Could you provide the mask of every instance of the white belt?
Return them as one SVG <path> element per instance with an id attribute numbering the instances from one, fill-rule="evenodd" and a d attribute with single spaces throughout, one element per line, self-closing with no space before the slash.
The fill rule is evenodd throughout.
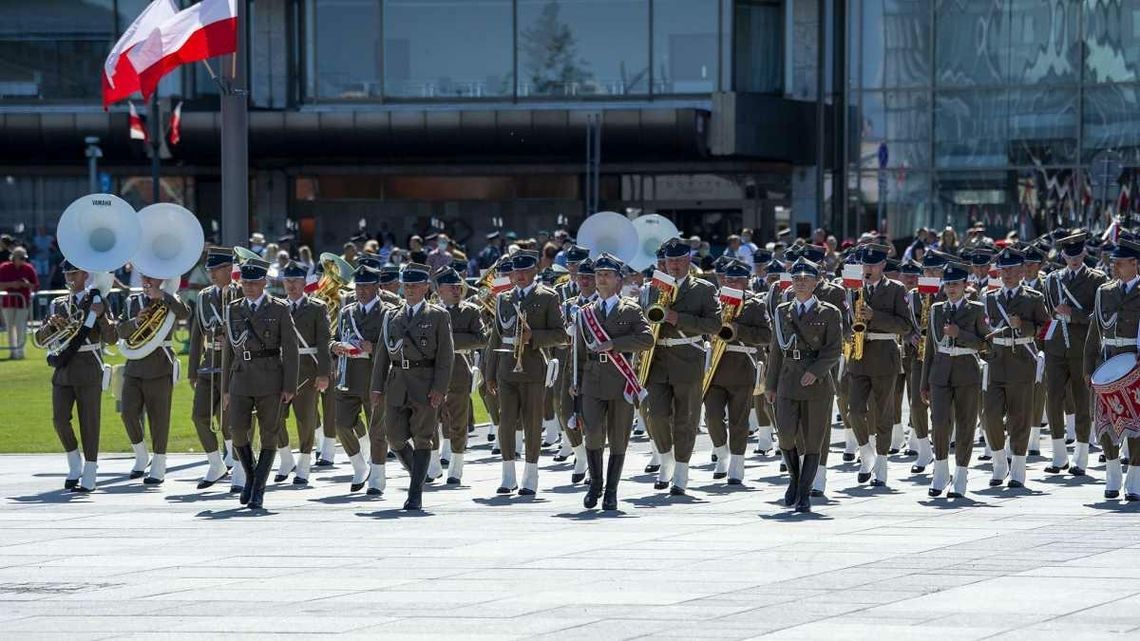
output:
<path id="1" fill-rule="evenodd" d="M 1102 345 L 1106 347 L 1130 347 L 1136 345 L 1136 340 L 1131 338 L 1102 338 Z"/>
<path id="2" fill-rule="evenodd" d="M 670 347 L 685 345 L 694 345 L 703 342 L 703 338 L 699 336 L 694 337 L 659 339 L 656 344 L 659 346 Z"/>
<path id="3" fill-rule="evenodd" d="M 755 348 L 749 346 L 741 345 L 727 345 L 725 351 L 745 354 L 752 356 L 755 352 Z"/>
<path id="4" fill-rule="evenodd" d="M 174 346 L 173 341 L 166 341 L 162 343 L 161 342 L 161 347 L 168 348 L 173 348 Z"/>
<path id="5" fill-rule="evenodd" d="M 516 338 L 512 336 L 505 336 L 501 337 L 502 344 L 512 346 L 516 344 Z"/>
<path id="6" fill-rule="evenodd" d="M 897 339 L 897 335 L 893 333 L 867 332 L 864 335 L 865 340 L 878 341 L 889 340 L 893 341 Z"/>
<path id="7" fill-rule="evenodd" d="M 317 355 L 317 347 L 307 347 L 305 348 L 298 348 L 298 355 Z"/>
<path id="8" fill-rule="evenodd" d="M 1033 344 L 1035 340 L 1033 337 L 1025 337 L 1016 339 L 1006 338 L 994 338 L 993 341 L 994 345 L 1007 346 L 1022 345 Z"/>
<path id="9" fill-rule="evenodd" d="M 92 344 L 85 344 L 78 348 L 77 352 L 99 352 L 102 346 L 99 344 L 90 343 Z"/>
<path id="10" fill-rule="evenodd" d="M 939 353 L 951 356 L 956 356 L 977 355 L 978 350 L 969 348 L 942 346 L 938 346 L 937 350 Z"/>

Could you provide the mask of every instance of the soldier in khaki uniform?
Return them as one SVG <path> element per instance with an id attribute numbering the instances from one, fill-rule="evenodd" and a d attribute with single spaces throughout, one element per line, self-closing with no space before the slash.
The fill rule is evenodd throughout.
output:
<path id="1" fill-rule="evenodd" d="M 1035 337 L 1039 328 L 1049 320 L 1042 294 L 1022 285 L 1023 257 L 1020 252 L 1007 247 L 998 254 L 995 261 L 1001 277 L 1002 287 L 984 296 L 985 311 L 993 330 L 989 336 L 986 360 L 988 372 L 983 381 L 983 424 L 987 443 L 993 451 L 993 475 L 990 486 L 1002 485 L 1008 473 L 1010 489 L 1024 487 L 1034 384 L 1037 380 L 1039 368 Z M 1007 431 L 1012 459 L 1012 468 L 1007 460 L 1006 445 Z"/>
<path id="2" fill-rule="evenodd" d="M 858 477 L 860 483 L 872 480 L 872 486 L 886 486 L 888 461 L 892 432 L 892 413 L 889 408 L 894 399 L 894 392 L 901 366 L 901 353 L 897 337 L 913 330 L 913 322 L 907 303 L 906 291 L 902 284 L 883 276 L 888 247 L 870 243 L 863 247 L 860 260 L 863 266 L 864 282 L 858 293 L 862 301 L 861 314 L 855 321 L 865 323 L 863 358 L 848 360 L 847 371 L 850 378 L 849 415 L 861 452 L 861 466 Z"/>
<path id="3" fill-rule="evenodd" d="M 501 456 L 501 447 L 495 442 L 500 422 L 499 402 L 496 395 L 490 393 L 487 386 L 488 365 L 492 360 L 492 350 L 489 344 L 481 351 L 479 367 L 481 375 L 481 379 L 478 391 L 487 413 L 490 422 L 486 437 L 488 442 L 493 443 L 491 452 L 492 456 Z M 498 278 L 509 278 L 512 270 L 510 256 L 502 256 L 491 268 L 496 274 Z M 495 315 L 484 309 L 483 316 L 484 326 L 491 329 L 496 322 Z M 521 450 L 521 438 L 516 444 L 516 451 Z"/>
<path id="4" fill-rule="evenodd" d="M 564 443 L 569 444 L 575 458 L 571 479 L 573 485 L 584 481 L 587 468 L 587 453 L 582 430 L 570 428 L 571 417 L 575 415 L 575 408 L 580 405 L 580 399 L 573 398 L 570 394 L 570 389 L 573 385 L 574 371 L 571 359 L 571 350 L 580 347 L 575 345 L 571 327 L 574 322 L 577 311 L 595 298 L 595 275 L 593 261 L 586 257 L 582 257 L 574 269 L 576 275 L 574 288 L 570 290 L 569 283 L 559 292 L 569 297 L 562 299 L 563 315 L 572 336 L 570 346 L 564 351 L 566 366 L 561 368 L 557 382 L 559 403 L 558 407 L 559 419 L 564 431 Z M 581 248 L 574 248 L 581 252 L 587 252 Z M 554 459 L 557 463 L 560 459 L 557 455 Z M 574 257 L 582 256 L 578 252 Z"/>
<path id="5" fill-rule="evenodd" d="M 774 428 L 773 411 L 768 404 L 762 390 L 758 388 L 753 399 L 754 410 L 750 415 L 750 421 L 753 417 L 757 425 L 754 431 L 756 438 L 756 446 L 752 453 L 766 457 L 774 446 Z M 753 254 L 755 274 L 750 284 L 750 290 L 764 302 L 766 311 L 769 291 L 783 270 L 782 264 L 771 260 L 771 252 L 764 250 L 758 250 Z M 767 358 L 767 347 L 758 350 L 758 355 L 761 383 L 765 377 L 763 371 Z"/>
<path id="6" fill-rule="evenodd" d="M 924 338 L 927 328 L 921 325 L 924 302 L 928 296 L 931 306 L 940 294 L 922 294 L 918 288 L 919 278 L 923 276 L 925 269 L 919 264 L 912 261 L 902 265 L 900 269 L 901 281 L 907 289 L 907 302 L 915 322 L 915 330 L 906 335 L 903 345 L 903 366 L 905 377 L 896 393 L 902 394 L 905 384 L 905 399 L 908 405 L 911 430 L 907 442 L 906 456 L 917 456 L 915 463 L 911 468 L 912 475 L 922 473 L 933 460 L 933 454 L 929 439 L 929 416 L 926 403 L 921 399 L 920 386 L 922 363 L 918 358 L 918 345 Z"/>
<path id="7" fill-rule="evenodd" d="M 295 262 L 290 262 L 281 272 L 288 307 L 296 330 L 299 356 L 299 384 L 296 395 L 282 414 L 281 441 L 279 445 L 279 468 L 274 480 L 279 483 L 285 481 L 290 473 L 295 470 L 293 485 L 307 485 L 318 420 L 317 407 L 320 396 L 329 386 L 330 357 L 329 353 L 330 333 L 328 310 L 324 305 L 308 297 L 304 291 L 308 269 Z M 291 409 L 297 423 L 299 456 L 295 465 L 289 442 L 286 422 Z"/>
<path id="8" fill-rule="evenodd" d="M 584 508 L 593 509 L 602 496 L 602 510 L 617 510 L 617 489 L 620 479 L 630 435 L 634 410 L 632 402 L 643 397 L 644 392 L 636 381 L 636 371 L 632 365 L 632 353 L 647 350 L 652 344 L 652 335 L 640 306 L 633 299 L 620 296 L 622 261 L 604 251 L 593 263 L 599 296 L 577 311 L 572 329 L 576 337 L 576 354 L 580 382 L 570 392 L 581 397 L 582 416 L 577 428 L 584 431 L 586 455 L 589 467 L 590 485 L 583 502 Z M 604 497 L 602 455 L 608 441 L 611 452 L 605 470 Z"/>
<path id="9" fill-rule="evenodd" d="M 422 510 L 422 486 L 426 477 L 437 433 L 439 409 L 443 404 L 451 378 L 454 354 L 450 312 L 425 300 L 430 287 L 430 273 L 428 265 L 409 263 L 400 273 L 406 302 L 403 308 L 385 314 L 371 379 L 371 400 L 375 413 L 380 405 L 386 405 L 383 420 L 387 442 L 401 460 L 410 462 L 408 497 L 402 507 L 406 510 Z"/>
<path id="10" fill-rule="evenodd" d="M 48 364 L 54 368 L 52 379 L 52 406 L 53 426 L 66 452 L 69 470 L 63 487 L 74 492 L 92 492 L 96 482 L 100 427 L 101 394 L 105 386 L 105 374 L 101 354 L 103 345 L 115 341 L 115 325 L 105 316 L 106 308 L 102 294 L 95 288 L 88 288 L 88 273 L 65 260 L 60 266 L 70 294 L 53 299 L 48 310 L 48 318 L 35 333 L 39 345 L 48 342 Z M 56 343 L 47 340 L 57 326 L 70 319 L 77 319 L 81 326 L 68 343 Z M 76 439 L 71 420 L 73 406 L 77 411 L 80 439 Z"/>
<path id="11" fill-rule="evenodd" d="M 227 334 L 227 361 L 230 365 L 228 389 L 223 402 L 230 408 L 235 450 L 246 475 L 246 482 L 239 501 L 254 510 L 262 507 L 265 487 L 280 439 L 282 409 L 294 396 L 297 388 L 298 358 L 296 332 L 287 305 L 265 293 L 268 262 L 251 258 L 241 268 L 243 298 L 232 302 L 227 308 L 225 323 Z M 256 460 L 253 451 L 253 411 L 257 412 L 262 448 Z"/>
<path id="12" fill-rule="evenodd" d="M 354 301 L 343 306 L 338 324 L 338 335 L 331 338 L 330 350 L 336 358 L 337 379 L 335 384 L 336 402 L 335 414 L 337 430 L 343 448 L 349 456 L 354 472 L 350 487 L 351 492 L 360 491 L 368 481 L 368 494 L 375 496 L 382 494 L 386 482 L 385 467 L 388 447 L 383 432 L 382 421 L 383 403 L 374 412 L 370 397 L 370 387 L 377 344 L 380 339 L 383 316 L 393 309 L 378 297 L 380 272 L 366 266 L 360 266 L 354 275 L 356 294 Z M 368 445 L 371 464 L 366 462 L 361 443 L 355 429 L 362 416 L 367 430 L 366 441 Z"/>
<path id="13" fill-rule="evenodd" d="M 135 455 L 135 463 L 130 475 L 132 479 L 143 477 L 147 461 L 147 451 L 144 439 L 143 412 L 145 406 L 146 421 L 149 426 L 154 455 L 150 463 L 150 470 L 144 479 L 145 484 L 156 485 L 164 482 L 166 467 L 166 453 L 170 428 L 170 407 L 173 387 L 180 373 L 180 363 L 174 353 L 171 340 L 174 330 L 173 324 L 156 349 L 141 358 L 128 359 L 124 367 L 121 410 L 121 416 Z M 177 295 L 162 291 L 163 280 L 142 275 L 142 292 L 128 297 L 117 326 L 119 339 L 127 339 L 137 330 L 140 313 L 152 306 L 164 306 L 177 323 L 189 317 L 190 311 Z"/>
<path id="14" fill-rule="evenodd" d="M 720 278 L 723 287 L 740 291 L 744 297 L 738 314 L 720 332 L 731 332 L 732 339 L 728 343 L 704 399 L 706 421 L 717 458 L 713 479 L 727 478 L 728 484 L 737 485 L 742 483 L 744 476 L 744 460 L 748 434 L 748 417 L 758 380 L 758 353 L 766 349 L 771 337 L 771 327 L 765 304 L 761 297 L 748 292 L 748 279 L 751 269 L 746 263 L 735 259 L 726 264 Z"/>
<path id="15" fill-rule="evenodd" d="M 832 372 L 842 353 L 842 318 L 839 309 L 815 296 L 814 291 L 821 277 L 821 267 L 815 263 L 801 258 L 792 265 L 794 300 L 781 304 L 773 314 L 773 341 L 770 346 L 765 395 L 775 406 L 779 444 L 789 476 L 789 486 L 785 496 L 785 505 L 794 506 L 798 512 L 810 512 L 810 495 L 822 449 L 827 446 L 835 388 Z"/>
<path id="16" fill-rule="evenodd" d="M 542 350 L 567 343 L 567 338 L 557 292 L 535 281 L 539 254 L 530 250 L 520 250 L 513 255 L 511 277 L 514 288 L 498 295 L 495 303 L 497 312 L 489 343 L 491 351 L 486 373 L 489 393 L 497 395 L 500 408 L 499 440 L 503 461 L 502 482 L 496 493 L 508 494 L 516 490 L 515 461 L 515 435 L 522 431 L 525 444 L 525 467 L 519 494 L 533 496 L 538 489 L 538 460 L 541 450 L 542 417 L 548 359 Z M 521 358 L 515 359 L 516 346 L 521 350 Z"/>
<path id="17" fill-rule="evenodd" d="M 1054 320 L 1044 339 L 1045 367 L 1046 410 L 1051 435 L 1052 461 L 1045 471 L 1052 474 L 1061 473 L 1068 468 L 1073 475 L 1083 476 L 1087 467 L 1091 431 L 1090 390 L 1084 379 L 1084 350 L 1093 317 L 1096 293 L 1109 280 L 1105 273 L 1085 266 L 1087 232 L 1080 231 L 1057 241 L 1058 250 L 1065 263 L 1065 268 L 1050 273 L 1043 286 L 1047 309 L 1051 310 Z M 1074 401 L 1076 442 L 1074 446 L 1074 459 L 1071 469 L 1066 442 L 1066 398 L 1068 394 Z"/>
<path id="18" fill-rule="evenodd" d="M 940 496 L 950 481 L 948 458 L 952 436 L 955 447 L 956 468 L 953 479 L 954 487 L 947 497 L 962 498 L 966 493 L 968 473 L 979 407 L 979 390 L 982 382 L 978 354 L 985 346 L 985 338 L 990 332 L 983 305 L 966 299 L 967 266 L 951 262 L 942 271 L 942 289 L 946 298 L 932 305 L 924 339 L 926 343 L 923 363 L 916 365 L 921 370 L 919 386 L 922 398 L 930 406 L 933 443 L 934 469 L 928 494 L 932 497 Z"/>
<path id="19" fill-rule="evenodd" d="M 232 282 L 233 249 L 228 247 L 209 247 L 207 251 L 205 266 L 211 284 L 199 292 L 192 321 L 188 361 L 188 382 L 193 390 L 192 419 L 200 443 L 207 457 L 208 467 L 196 489 L 209 488 L 224 477 L 233 464 L 228 410 L 222 407 L 222 397 L 227 383 L 228 363 L 223 361 L 225 337 L 223 317 L 228 304 L 241 296 L 240 286 Z M 245 482 L 242 476 L 232 480 L 240 488 Z M 239 466 L 234 471 L 234 476 L 244 475 L 244 470 Z M 219 443 L 218 434 L 224 439 Z"/>
<path id="20" fill-rule="evenodd" d="M 1046 391 L 1046 383 L 1043 379 L 1034 384 L 1034 392 L 1029 415 L 1030 420 L 1029 443 L 1027 451 L 1028 456 L 1040 456 L 1040 434 L 1046 423 L 1045 413 Z M 1020 249 L 1023 253 L 1025 274 L 1022 283 L 1026 287 L 1043 294 L 1045 290 L 1044 276 L 1041 272 L 1042 263 L 1047 260 L 1048 247 L 1043 248 L 1036 242 Z M 1036 346 L 1043 349 L 1043 343 L 1039 340 Z"/>
<path id="21" fill-rule="evenodd" d="M 665 310 L 646 383 L 649 395 L 645 407 L 647 426 L 662 460 L 655 489 L 669 488 L 672 495 L 684 495 L 688 484 L 688 468 L 696 438 L 701 406 L 701 383 L 705 355 L 704 336 L 715 333 L 720 327 L 720 310 L 715 287 L 705 280 L 690 276 L 690 246 L 679 238 L 671 238 L 663 244 L 666 272 L 675 280 L 673 301 Z"/>
<path id="22" fill-rule="evenodd" d="M 1140 334 L 1140 277 L 1137 270 L 1137 263 L 1140 258 L 1140 243 L 1122 238 L 1112 253 L 1112 267 L 1114 278 L 1101 286 L 1097 291 L 1093 308 L 1095 323 L 1091 324 L 1084 351 L 1084 381 L 1087 386 L 1094 371 L 1108 359 L 1121 354 L 1137 352 L 1136 336 Z M 1094 422 L 1106 462 L 1105 498 L 1114 499 L 1119 497 L 1122 481 L 1121 446 L 1109 432 L 1108 427 L 1098 416 Z M 1129 457 L 1127 477 L 1123 482 L 1126 502 L 1140 501 L 1140 438 L 1128 437 L 1127 442 Z"/>
<path id="23" fill-rule="evenodd" d="M 461 483 L 468 435 L 468 427 L 471 411 L 470 399 L 473 381 L 472 355 L 487 344 L 488 337 L 482 318 L 481 308 L 477 304 L 462 300 L 464 285 L 461 275 L 453 268 L 446 268 L 434 275 L 440 301 L 451 316 L 452 341 L 455 353 L 450 380 L 441 414 L 444 436 L 450 444 L 450 455 L 447 484 L 456 485 Z"/>

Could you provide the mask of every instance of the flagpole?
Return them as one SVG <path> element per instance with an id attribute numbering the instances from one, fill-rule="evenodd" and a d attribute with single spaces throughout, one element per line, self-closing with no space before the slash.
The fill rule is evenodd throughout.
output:
<path id="1" fill-rule="evenodd" d="M 247 0 L 238 0 L 236 4 L 237 24 L 237 49 L 234 55 L 231 78 L 221 80 L 221 155 L 220 164 L 222 188 L 221 200 L 222 210 L 221 221 L 222 243 L 226 245 L 244 244 L 249 239 L 248 206 L 248 152 L 247 75 L 246 62 L 247 40 Z"/>
<path id="2" fill-rule="evenodd" d="M 161 141 L 160 112 L 158 102 L 158 94 L 157 89 L 151 98 L 151 112 L 150 116 L 151 122 L 150 130 L 151 164 L 152 190 L 152 203 L 157 203 L 161 201 L 161 195 L 160 182 L 161 178 L 160 155 Z"/>

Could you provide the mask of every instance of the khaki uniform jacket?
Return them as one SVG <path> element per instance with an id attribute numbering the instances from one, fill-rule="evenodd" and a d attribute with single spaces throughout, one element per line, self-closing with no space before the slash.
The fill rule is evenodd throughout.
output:
<path id="1" fill-rule="evenodd" d="M 658 340 L 681 338 L 715 334 L 720 328 L 720 307 L 716 287 L 705 280 L 687 275 L 679 284 L 675 300 L 669 308 L 677 313 L 677 324 L 661 323 Z M 654 349 L 653 363 L 648 376 L 647 383 L 664 382 L 679 384 L 698 382 L 702 379 L 705 352 L 700 343 L 669 347 L 659 345 Z"/>
<path id="2" fill-rule="evenodd" d="M 428 405 L 428 394 L 433 391 L 443 395 L 448 391 L 455 355 L 450 313 L 442 307 L 425 301 L 414 316 L 408 305 L 385 316 L 379 344 L 374 351 L 374 364 L 371 380 L 371 391 L 384 394 L 388 406 L 402 407 L 412 403 Z M 402 368 L 403 361 L 421 363 L 418 367 Z"/>
<path id="3" fill-rule="evenodd" d="M 372 303 L 371 307 L 366 312 L 360 303 L 355 301 L 342 308 L 342 315 L 338 327 L 338 336 L 331 339 L 329 347 L 331 352 L 332 344 L 338 342 L 348 342 L 359 343 L 365 340 L 373 344 L 373 352 L 367 357 L 346 357 L 345 384 L 348 393 L 360 397 L 367 396 L 371 388 L 373 375 L 374 363 L 381 348 L 380 341 L 383 320 L 385 313 L 394 313 L 393 308 L 389 306 L 378 297 Z M 332 369 L 335 377 L 339 366 L 334 365 Z M 338 385 L 335 379 L 331 384 Z"/>
<path id="4" fill-rule="evenodd" d="M 1031 383 L 1035 382 L 1037 346 L 1035 342 L 1024 345 L 997 345 L 993 340 L 997 338 L 1012 338 L 1035 337 L 1040 329 L 1050 318 L 1044 303 L 1044 295 L 1021 284 L 1010 302 L 1001 301 L 1000 305 L 1010 317 L 1017 316 L 1021 318 L 1022 324 L 1021 329 L 1015 332 L 1008 327 L 999 307 L 999 299 L 1005 298 L 1000 288 L 984 296 L 984 305 L 989 324 L 992 328 L 986 358 L 989 368 L 989 379 L 991 383 Z"/>
<path id="5" fill-rule="evenodd" d="M 299 383 L 314 383 L 318 376 L 329 376 L 331 365 L 330 343 L 331 339 L 327 308 L 307 296 L 302 296 L 296 308 L 291 311 L 294 324 L 298 337 L 298 348 L 315 350 L 315 354 L 300 354 L 299 359 Z M 285 299 L 286 305 L 290 305 L 290 301 Z"/>
<path id="6" fill-rule="evenodd" d="M 652 334 L 644 313 L 636 302 L 629 298 L 619 297 L 618 305 L 600 322 L 613 344 L 613 351 L 623 353 L 632 368 L 634 361 L 631 354 L 648 350 L 653 344 Z M 577 355 L 582 395 L 605 400 L 624 399 L 625 379 L 612 363 L 589 358 L 585 340 L 580 340 Z M 600 316 L 601 303 L 597 299 L 585 306 L 592 308 Z M 579 311 L 577 331 L 585 331 Z"/>
<path id="7" fill-rule="evenodd" d="M 244 297 L 234 301 L 227 308 L 227 323 L 226 362 L 230 363 L 228 389 L 229 393 L 244 396 L 258 397 L 284 392 L 295 393 L 298 385 L 298 365 L 297 340 L 292 318 L 286 305 L 281 300 L 266 294 L 252 314 Z M 281 350 L 277 356 L 245 359 L 243 353 L 274 349 Z"/>
<path id="8" fill-rule="evenodd" d="M 726 350 L 713 377 L 712 384 L 722 387 L 754 387 L 756 380 L 757 360 L 763 356 L 771 339 L 771 323 L 763 297 L 746 292 L 742 309 L 732 324 L 736 332 L 736 338 L 728 344 L 732 346 L 738 345 L 753 348 L 752 355 Z"/>
<path id="9" fill-rule="evenodd" d="M 1135 340 L 1140 329 L 1140 281 L 1126 293 L 1124 283 L 1114 279 L 1101 286 L 1097 291 L 1098 300 L 1094 305 L 1094 322 L 1090 326 L 1084 352 L 1084 363 L 1085 375 L 1090 377 L 1097 367 L 1107 359 L 1126 352 L 1136 352 Z M 1106 339 L 1125 339 L 1128 344 L 1117 346 L 1102 345 L 1102 337 Z"/>
<path id="10" fill-rule="evenodd" d="M 447 308 L 451 318 L 451 324 L 455 354 L 448 392 L 470 392 L 472 383 L 471 367 L 475 353 L 487 345 L 488 339 L 487 331 L 482 319 L 481 306 L 463 300 L 459 305 Z"/>
<path id="11" fill-rule="evenodd" d="M 171 349 L 161 345 L 144 358 L 127 360 L 123 370 L 125 376 L 143 379 L 170 378 L 173 374 L 175 356 Z M 137 318 L 143 309 L 151 303 L 144 294 L 140 293 L 128 297 L 125 302 L 122 314 L 116 328 L 119 339 L 125 339 L 135 332 L 138 326 Z M 190 311 L 177 295 L 163 292 L 163 303 L 178 321 L 188 319 Z M 176 328 L 177 322 L 163 338 L 164 343 L 170 341 Z"/>
<path id="12" fill-rule="evenodd" d="M 224 363 L 221 357 L 227 352 L 224 348 L 226 340 L 224 321 L 226 302 L 241 298 L 240 288 L 232 283 L 225 288 L 225 301 L 223 301 L 222 291 L 213 285 L 203 288 L 199 294 L 191 325 L 191 337 L 188 360 L 189 376 L 206 375 L 198 373 L 203 369 L 227 371 L 229 363 Z"/>
<path id="13" fill-rule="evenodd" d="M 1064 330 L 1060 327 L 1054 328 L 1052 337 L 1044 342 L 1043 349 L 1047 356 L 1063 358 L 1082 358 L 1087 337 L 1092 319 L 1097 290 L 1108 281 L 1108 277 L 1102 271 L 1083 267 L 1066 282 L 1067 269 L 1060 269 L 1051 273 L 1044 279 L 1043 292 L 1047 311 L 1055 317 L 1054 309 L 1061 304 L 1068 304 L 1072 309 L 1068 322 L 1069 348 L 1065 347 Z M 1079 310 L 1072 299 L 1081 305 Z"/>
<path id="14" fill-rule="evenodd" d="M 519 300 L 518 289 L 500 293 L 495 301 L 498 316 L 492 324 L 488 353 L 489 357 L 485 375 L 489 381 L 500 382 L 540 383 L 545 381 L 547 359 L 540 350 L 566 344 L 568 340 L 558 294 L 553 290 L 539 283 L 534 285 L 521 305 L 531 331 L 531 338 L 522 355 L 523 373 L 512 373 L 516 360 L 512 353 L 493 351 L 499 349 L 513 349 L 513 345 L 504 344 L 504 335 L 512 340 L 517 332 L 515 307 Z"/>
<path id="15" fill-rule="evenodd" d="M 963 298 L 959 306 L 952 314 L 948 313 L 949 303 L 945 301 L 933 303 L 930 313 L 931 325 L 926 328 L 926 345 L 922 368 L 921 389 L 929 389 L 931 385 L 946 386 L 976 385 L 980 388 L 982 379 L 979 359 L 977 355 L 952 356 L 938 351 L 939 342 L 945 342 L 947 346 L 983 351 L 986 346 L 985 338 L 991 330 L 986 320 L 984 306 L 980 303 Z M 959 336 L 955 339 L 943 339 L 942 327 L 951 321 L 959 327 Z"/>
<path id="16" fill-rule="evenodd" d="M 58 385 L 101 385 L 103 379 L 102 360 L 99 352 L 77 352 L 66 366 L 54 369 L 52 383 Z M 97 318 L 94 325 L 83 338 L 82 345 L 113 343 L 116 339 L 115 325 L 107 317 L 105 299 L 104 302 L 104 313 Z M 71 295 L 58 297 L 52 300 L 49 307 L 49 316 L 57 314 L 66 316 L 69 298 L 73 305 L 82 305 L 91 295 L 91 289 L 84 294 L 83 302 L 78 301 Z M 41 338 L 48 333 L 45 325 L 36 331 L 36 335 Z"/>
<path id="17" fill-rule="evenodd" d="M 884 277 L 879 283 L 871 297 L 866 297 L 867 287 L 860 289 L 860 296 L 864 296 L 863 305 L 873 310 L 873 316 L 867 323 L 866 333 L 886 333 L 904 336 L 914 329 L 914 323 L 908 303 L 906 289 L 901 283 Z M 847 362 L 847 371 L 854 375 L 877 376 L 894 375 L 900 372 L 901 352 L 898 342 L 891 340 L 873 340 L 867 339 L 864 343 L 863 359 Z"/>
<path id="18" fill-rule="evenodd" d="M 773 317 L 774 330 L 765 377 L 765 389 L 775 390 L 778 397 L 796 400 L 830 400 L 835 393 L 835 382 L 832 377 L 832 371 L 837 365 L 842 352 L 843 334 L 841 312 L 834 305 L 818 300 L 802 318 L 795 318 L 795 302 L 781 303 Z M 819 380 L 807 387 L 800 384 L 803 374 L 810 371 Z M 780 335 L 787 343 L 787 349 L 782 349 L 779 340 Z M 800 359 L 794 359 L 797 349 Z"/>

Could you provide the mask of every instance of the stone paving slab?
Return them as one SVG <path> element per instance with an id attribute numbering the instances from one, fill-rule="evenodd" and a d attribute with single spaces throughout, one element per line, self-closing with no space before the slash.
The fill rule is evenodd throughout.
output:
<path id="1" fill-rule="evenodd" d="M 194 487 L 205 466 L 195 455 L 170 455 L 167 483 L 155 489 L 127 479 L 131 458 L 109 454 L 100 461 L 99 489 L 91 496 L 63 493 L 63 455 L 0 455 L 0 627 L 10 639 L 286 638 L 636 639 L 904 639 L 1064 638 L 1068 640 L 1140 637 L 1140 505 L 1103 500 L 1103 465 L 1093 465 L 1088 479 L 1046 478 L 1043 459 L 1031 460 L 1027 491 L 988 488 L 988 463 L 972 467 L 967 501 L 927 498 L 928 475 L 910 475 L 908 459 L 895 457 L 886 491 L 857 485 L 854 466 L 832 457 L 827 496 L 811 515 L 795 515 L 782 506 L 784 484 L 775 458 L 749 456 L 745 486 L 731 487 L 712 481 L 708 437 L 699 438 L 688 497 L 670 497 L 652 489 L 652 477 L 641 472 L 647 460 L 647 440 L 635 439 L 626 467 L 619 512 L 611 515 L 581 509 L 582 486 L 569 485 L 570 467 L 543 457 L 538 497 L 495 497 L 499 470 L 480 431 L 460 487 L 432 486 L 425 491 L 423 515 L 402 513 L 407 475 L 390 464 L 388 490 L 380 499 L 348 494 L 349 467 L 342 452 L 335 469 L 314 471 L 310 488 L 270 484 L 263 514 L 241 509 L 223 484 L 199 493 Z"/>

